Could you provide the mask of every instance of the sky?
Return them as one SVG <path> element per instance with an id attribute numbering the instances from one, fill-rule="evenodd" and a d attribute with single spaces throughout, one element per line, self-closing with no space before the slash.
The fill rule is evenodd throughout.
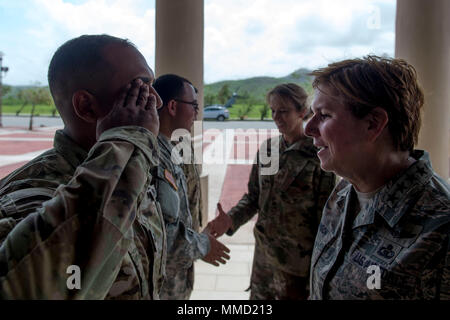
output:
<path id="1" fill-rule="evenodd" d="M 283 77 L 300 68 L 314 69 L 339 60 L 372 54 L 394 56 L 396 0 L 204 0 L 205 8 L 204 55 L 204 81 L 208 83 L 224 80 L 235 80 L 258 76 Z M 155 58 L 155 0 L 0 0 L 0 50 L 3 54 L 3 65 L 10 69 L 3 78 L 4 83 L 14 85 L 47 84 L 47 73 L 48 65 L 55 50 L 66 41 L 79 35 L 105 33 L 131 40 L 144 55 L 150 67 L 154 70 Z"/>

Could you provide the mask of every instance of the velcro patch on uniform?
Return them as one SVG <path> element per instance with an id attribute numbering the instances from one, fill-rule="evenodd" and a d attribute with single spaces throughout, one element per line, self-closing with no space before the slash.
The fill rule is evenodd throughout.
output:
<path id="1" fill-rule="evenodd" d="M 402 249 L 402 246 L 399 245 L 393 242 L 386 239 L 382 239 L 378 245 L 374 252 L 374 256 L 389 264 L 393 262 L 395 258 L 399 253 Z"/>
<path id="2" fill-rule="evenodd" d="M 173 188 L 177 191 L 178 189 L 176 185 L 175 179 L 174 178 L 172 174 L 166 169 L 164 169 L 164 175 L 166 179 Z"/>

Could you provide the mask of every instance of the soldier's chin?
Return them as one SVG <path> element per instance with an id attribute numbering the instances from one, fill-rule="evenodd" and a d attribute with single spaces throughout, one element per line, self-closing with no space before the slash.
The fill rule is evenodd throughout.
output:
<path id="1" fill-rule="evenodd" d="M 318 157 L 320 161 L 320 165 L 322 169 L 323 170 L 329 172 L 333 171 L 332 168 L 330 161 L 324 157 L 321 157 L 319 154 Z"/>
<path id="2" fill-rule="evenodd" d="M 321 169 L 327 172 L 331 172 L 336 173 L 335 170 L 335 168 L 328 162 L 320 161 L 320 165 Z"/>
<path id="3" fill-rule="evenodd" d="M 285 129 L 283 125 L 279 125 L 277 124 L 278 131 L 283 134 L 285 133 L 284 130 L 285 132 L 284 128 Z"/>

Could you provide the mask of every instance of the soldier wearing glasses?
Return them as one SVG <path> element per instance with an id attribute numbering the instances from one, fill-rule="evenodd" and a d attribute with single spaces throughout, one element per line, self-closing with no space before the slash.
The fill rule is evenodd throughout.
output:
<path id="1" fill-rule="evenodd" d="M 199 233 L 194 230 L 190 211 L 186 178 L 183 172 L 181 160 L 177 152 L 173 152 L 174 146 L 171 142 L 172 133 L 178 129 L 185 129 L 188 133 L 198 113 L 197 91 L 189 80 L 169 73 L 160 77 L 156 80 L 153 86 L 163 101 L 163 107 L 158 110 L 160 121 L 160 130 L 158 138 L 158 143 L 160 151 L 160 163 L 157 169 L 157 192 L 166 226 L 168 246 L 168 252 L 166 270 L 166 280 L 161 291 L 161 299 L 189 299 L 193 288 L 194 275 L 193 262 L 199 258 L 218 267 L 220 263 L 226 263 L 228 248 L 206 232 Z"/>

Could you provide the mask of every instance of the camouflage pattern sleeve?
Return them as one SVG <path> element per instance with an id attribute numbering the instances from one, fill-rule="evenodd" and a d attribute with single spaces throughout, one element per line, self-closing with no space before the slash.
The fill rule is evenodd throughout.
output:
<path id="1" fill-rule="evenodd" d="M 73 177 L 68 184 L 59 186 L 52 199 L 43 203 L 42 207 L 27 217 L 14 228 L 0 248 L 0 298 L 5 299 L 103 299 L 107 294 L 117 275 L 123 258 L 132 240 L 133 233 L 132 225 L 136 216 L 136 210 L 149 182 L 148 173 L 155 160 L 156 139 L 147 129 L 135 127 L 121 127 L 111 129 L 103 133 L 98 142 L 92 148 L 87 159 L 77 168 Z M 78 266 L 81 274 L 81 288 L 69 290 L 67 284 L 68 266 Z"/>
<path id="2" fill-rule="evenodd" d="M 258 212 L 259 208 L 259 166 L 258 168 L 259 151 L 258 151 L 256 163 L 253 164 L 249 178 L 248 187 L 248 191 L 241 199 L 228 213 L 232 219 L 232 227 L 225 233 L 230 236 L 237 231 L 239 227 L 243 225 L 251 219 Z"/>
<path id="3" fill-rule="evenodd" d="M 441 282 L 441 290 L 440 299 L 443 300 L 450 300 L 450 236 L 447 232 L 447 248 L 443 270 L 443 272 Z"/>
<path id="4" fill-rule="evenodd" d="M 192 218 L 192 229 L 199 233 L 202 223 L 202 199 L 200 179 L 199 173 L 200 169 L 199 166 L 192 162 L 193 163 L 186 163 L 182 165 L 183 171 L 185 175 L 186 179 L 188 197 L 189 201 L 189 210 L 191 214 Z"/>
<path id="5" fill-rule="evenodd" d="M 202 258 L 210 251 L 210 244 L 208 236 L 202 233 L 198 233 L 188 227 L 182 222 L 179 220 L 176 222 L 166 224 L 166 228 L 169 254 L 172 257 L 176 257 L 176 261 L 172 261 L 167 264 L 167 269 L 189 268 L 195 260 Z"/>
<path id="6" fill-rule="evenodd" d="M 203 196 L 201 190 L 201 184 L 200 177 L 199 175 L 198 184 L 198 201 L 196 202 L 196 206 L 193 205 L 193 209 L 194 213 L 191 215 L 196 219 L 195 224 L 193 221 L 193 228 L 198 232 L 200 231 L 203 226 L 203 219 L 204 215 L 203 210 Z"/>

